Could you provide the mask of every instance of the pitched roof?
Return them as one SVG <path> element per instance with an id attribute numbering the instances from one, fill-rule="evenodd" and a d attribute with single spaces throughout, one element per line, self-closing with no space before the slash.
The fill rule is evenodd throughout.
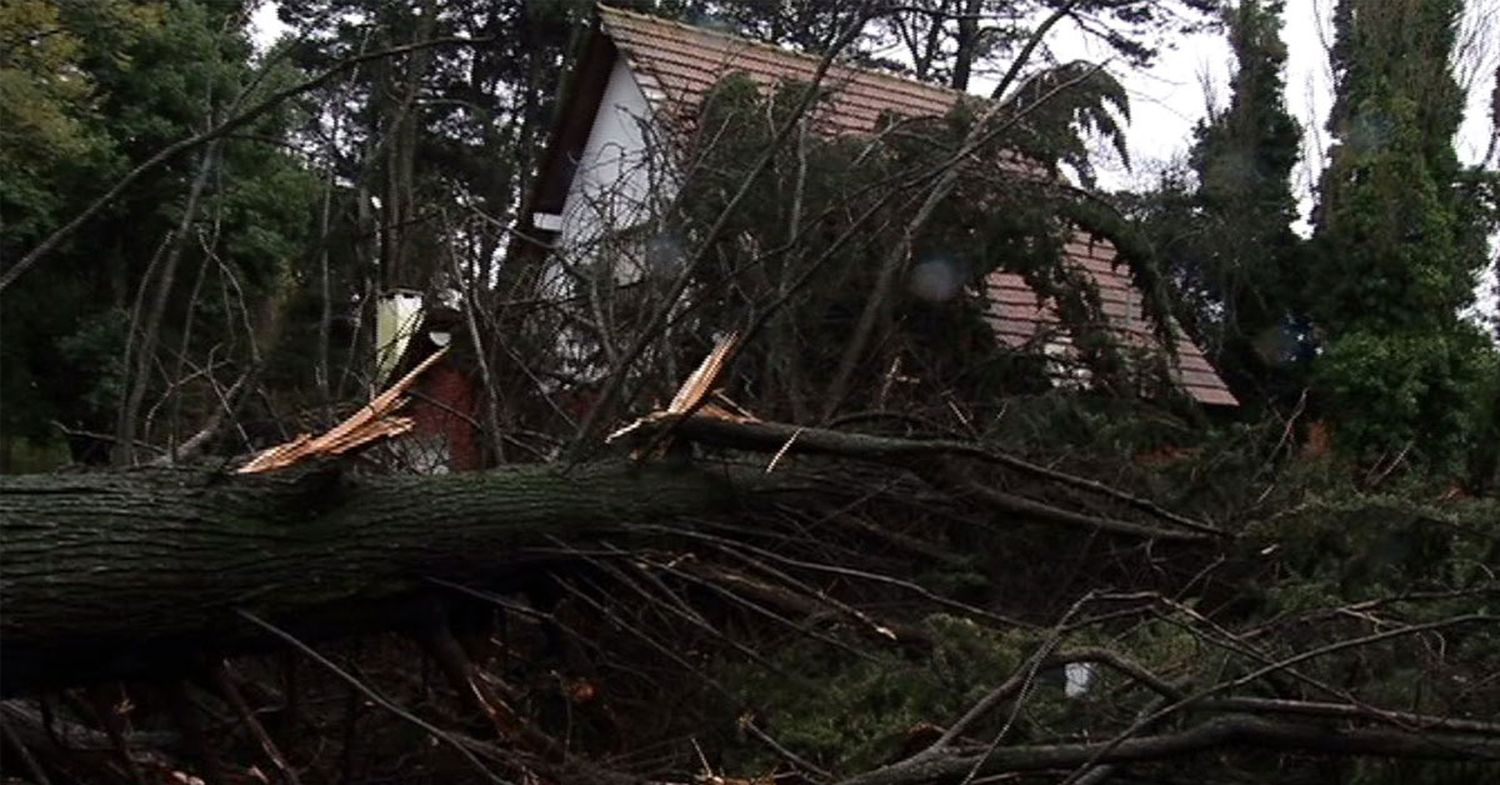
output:
<path id="1" fill-rule="evenodd" d="M 659 108 L 667 104 L 679 111 L 696 109 L 708 91 L 728 73 L 742 72 L 759 85 L 767 88 L 787 79 L 811 81 L 817 72 L 818 58 L 702 28 L 600 5 L 599 18 L 602 29 L 628 61 L 646 98 Z M 966 94 L 865 69 L 833 64 L 825 74 L 823 84 L 833 89 L 823 109 L 823 118 L 841 133 L 867 133 L 875 130 L 879 118 L 887 112 L 909 117 L 943 116 Z"/>
<path id="2" fill-rule="evenodd" d="M 1152 323 L 1145 314 L 1144 296 L 1133 284 L 1113 245 L 1106 239 L 1093 239 L 1079 231 L 1064 249 L 1066 262 L 1085 270 L 1098 289 L 1101 309 L 1110 329 L 1125 350 L 1153 349 L 1158 344 Z M 989 308 L 986 318 L 1003 344 L 1017 348 L 1058 333 L 1062 326 L 1055 307 L 1043 302 L 1019 274 L 995 270 L 986 281 Z M 1238 401 L 1202 352 L 1180 329 L 1173 325 L 1176 355 L 1170 371 L 1173 381 L 1199 403 L 1237 407 Z"/>
<path id="3" fill-rule="evenodd" d="M 672 116 L 692 117 L 709 90 L 726 74 L 740 72 L 765 88 L 789 79 L 811 81 L 820 62 L 818 58 L 706 29 L 600 5 L 598 11 L 599 30 L 626 61 L 653 110 Z M 819 118 L 837 133 L 870 133 L 887 113 L 913 118 L 944 116 L 967 94 L 872 71 L 835 64 L 826 72 L 823 83 L 831 92 L 819 109 Z M 1066 261 L 1084 270 L 1097 286 L 1109 326 L 1125 348 L 1149 348 L 1155 344 L 1153 325 L 1145 316 L 1143 300 L 1109 241 L 1094 240 L 1080 230 L 1065 250 Z M 1016 348 L 1057 333 L 1061 325 L 1054 307 L 1041 301 L 1020 275 L 996 270 L 986 282 L 990 305 L 987 317 L 1002 342 Z M 1200 403 L 1233 406 L 1238 402 L 1200 350 L 1174 324 L 1176 358 L 1171 374 L 1184 391 Z"/>

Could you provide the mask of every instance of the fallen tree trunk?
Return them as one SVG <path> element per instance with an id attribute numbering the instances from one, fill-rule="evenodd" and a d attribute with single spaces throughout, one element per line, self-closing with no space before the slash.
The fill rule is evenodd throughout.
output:
<path id="1" fill-rule="evenodd" d="M 611 462 L 564 472 L 553 466 L 434 477 L 352 477 L 330 466 L 270 477 L 180 470 L 0 478 L 0 609 L 0 669 L 7 694 L 77 669 L 77 657 L 124 660 L 154 657 L 175 645 L 223 643 L 249 633 L 236 609 L 246 609 L 268 618 L 319 618 L 313 629 L 347 619 L 350 609 L 380 615 L 390 610 L 381 606 L 421 591 L 429 574 L 455 579 L 494 571 L 517 546 L 621 522 L 647 522 L 724 508 L 738 492 L 726 475 L 684 465 L 646 467 Z"/>
<path id="2" fill-rule="evenodd" d="M 529 547 L 578 543 L 592 533 L 623 531 L 678 540 L 717 538 L 714 526 L 771 527 L 756 516 L 792 495 L 801 507 L 817 507 L 842 495 L 837 481 L 922 477 L 947 500 L 971 503 L 1011 520 L 1094 530 L 1118 537 L 1181 542 L 1198 551 L 1227 539 L 1222 533 L 1116 490 L 960 443 L 904 440 L 764 423 L 662 419 L 638 429 L 648 456 L 655 439 L 679 438 L 776 456 L 746 470 L 681 461 L 514 467 L 484 473 L 417 477 L 357 476 L 328 463 L 266 475 L 177 470 L 0 478 L 0 689 L 11 695 L 100 678 L 154 676 L 175 679 L 226 654 L 290 643 L 313 653 L 301 640 L 435 623 L 433 596 L 486 595 L 482 588 L 510 572 Z M 846 780 L 851 785 L 903 785 L 1023 772 L 1112 766 L 1250 748 L 1278 752 L 1476 761 L 1500 756 L 1493 725 L 1468 719 L 1368 711 L 1359 706 L 1233 695 L 1191 707 L 1225 713 L 1186 727 L 1151 727 L 1155 735 L 983 748 L 970 743 L 955 725 L 951 742 Z M 659 571 L 740 595 L 742 604 L 793 628 L 829 609 L 847 613 L 867 639 L 907 643 L 926 639 L 928 628 L 878 620 L 807 587 L 801 594 L 776 585 L 751 538 L 723 541 L 726 549 L 754 551 L 746 564 L 717 565 L 687 557 L 657 563 L 641 555 L 643 582 Z M 958 459 L 986 464 L 1106 498 L 1150 524 L 1077 513 L 1030 500 L 1011 501 L 955 467 L 951 484 L 942 475 Z M 0 716 L 14 747 L 38 746 L 29 714 Z M 844 459 L 807 475 L 775 466 L 791 452 Z M 1177 688 L 1141 668 L 1122 671 L 1153 691 L 1175 697 Z M 1018 691 L 1038 673 L 1025 665 L 1011 677 Z M 662 605 L 690 622 L 703 622 L 685 606 Z M 622 553 L 605 537 L 596 552 L 607 558 Z M 872 574 L 830 565 L 840 579 Z M 1000 706 L 987 696 L 966 718 Z M 457 656 L 458 685 L 468 684 L 464 656 Z M 847 495 L 865 499 L 877 483 L 867 482 Z M 1244 714 L 1300 716 L 1301 721 L 1277 721 Z M 1261 670 L 1280 671 L 1318 651 Z M 1385 720 L 1395 727 L 1356 727 L 1356 722 Z M 1108 652 L 1070 661 L 1108 659 Z M 626 782 L 600 774 L 594 782 Z M 642 588 L 630 578 L 613 585 Z"/>
<path id="3" fill-rule="evenodd" d="M 82 674 L 136 674 L 154 669 L 181 670 L 181 659 L 205 647 L 234 652 L 263 637 L 236 613 L 245 609 L 316 638 L 394 627 L 430 616 L 429 577 L 450 581 L 493 578 L 519 548 L 595 528 L 710 514 L 744 501 L 743 494 L 802 486 L 794 476 L 750 470 L 735 474 L 679 461 L 512 467 L 484 473 L 419 477 L 355 477 L 330 462 L 266 475 L 176 469 L 0 478 L 0 608 L 0 693 L 13 694 L 40 683 L 77 681 Z M 930 476 L 928 482 L 955 498 L 967 497 L 1001 517 L 1165 541 L 1203 542 L 1215 531 L 1098 483 L 958 443 L 894 439 L 768 423 L 672 417 L 643 421 L 639 439 L 675 434 L 696 441 L 764 453 L 824 455 L 925 476 L 944 473 L 932 457 L 966 458 L 1098 493 L 1168 524 L 1169 528 L 1073 512 L 966 482 L 955 489 Z"/>

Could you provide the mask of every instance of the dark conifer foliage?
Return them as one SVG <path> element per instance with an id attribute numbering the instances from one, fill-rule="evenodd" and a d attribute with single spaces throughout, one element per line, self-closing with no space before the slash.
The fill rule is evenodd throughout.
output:
<path id="1" fill-rule="evenodd" d="M 1465 103 L 1451 64 L 1463 4 L 1457 0 L 1434 2 L 1366 2 L 1345 0 L 1336 6 L 1332 64 L 1336 80 L 1336 97 L 1328 127 L 1335 140 L 1320 187 L 1312 254 L 1306 269 L 1307 303 L 1323 345 L 1317 385 L 1348 449 L 1367 459 L 1408 449 L 1438 465 L 1461 463 L 1467 450 L 1494 436 L 1481 405 L 1496 382 L 1496 358 L 1487 338 L 1461 312 L 1472 303 L 1480 272 L 1488 265 L 1488 237 L 1496 225 L 1492 202 L 1481 197 L 1494 174 L 1464 171 L 1453 146 Z"/>

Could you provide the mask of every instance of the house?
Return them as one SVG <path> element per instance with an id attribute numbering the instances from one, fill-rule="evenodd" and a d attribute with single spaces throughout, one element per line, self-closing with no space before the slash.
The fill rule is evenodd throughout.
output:
<path id="1" fill-rule="evenodd" d="M 651 138 L 654 131 L 695 115 L 708 91 L 725 76 L 740 72 L 764 88 L 786 80 L 812 81 L 819 61 L 815 58 L 712 31 L 601 5 L 565 96 L 560 117 L 528 201 L 519 254 L 536 253 L 548 247 L 575 248 L 604 233 L 643 222 L 653 199 L 671 193 L 671 163 L 652 159 L 664 148 Z M 915 118 L 945 115 L 964 94 L 872 71 L 834 65 L 823 80 L 833 93 L 819 111 L 823 126 L 837 133 L 870 134 L 882 117 L 891 114 Z M 1151 350 L 1156 346 L 1152 324 L 1144 314 L 1144 301 L 1108 241 L 1094 240 L 1081 230 L 1066 248 L 1067 260 L 1096 283 L 1109 326 L 1122 348 Z M 986 280 L 990 306 L 987 318 L 1002 343 L 1017 348 L 1042 342 L 1048 353 L 1067 349 L 1057 314 L 1015 272 L 995 271 Z M 1236 399 L 1196 345 L 1174 327 L 1177 337 L 1170 375 L 1183 391 L 1201 404 L 1235 407 Z"/>

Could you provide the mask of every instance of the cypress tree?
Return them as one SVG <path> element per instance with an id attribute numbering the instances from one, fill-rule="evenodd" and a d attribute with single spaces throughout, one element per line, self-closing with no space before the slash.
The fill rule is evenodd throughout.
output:
<path id="1" fill-rule="evenodd" d="M 1371 459 L 1409 449 L 1435 467 L 1456 464 L 1479 437 L 1478 402 L 1494 371 L 1493 350 L 1477 329 L 1459 316 L 1472 301 L 1477 276 L 1485 263 L 1485 222 L 1466 197 L 1468 177 L 1451 143 L 1462 120 L 1463 94 L 1449 66 L 1463 0 L 1340 0 L 1335 9 L 1336 40 L 1331 56 L 1337 92 L 1328 127 L 1335 140 L 1320 189 L 1313 257 L 1307 276 L 1308 303 L 1323 343 L 1315 384 L 1341 445 L 1355 457 Z"/>
<path id="2" fill-rule="evenodd" d="M 1282 378 L 1293 317 L 1299 311 L 1292 267 L 1301 242 L 1291 228 L 1298 215 L 1289 177 L 1298 159 L 1300 129 L 1284 102 L 1286 49 L 1280 37 L 1282 0 L 1245 0 L 1227 12 L 1230 43 L 1237 63 L 1228 108 L 1199 125 L 1189 159 L 1198 181 L 1196 199 L 1199 225 L 1214 228 L 1210 236 L 1200 233 L 1196 263 L 1203 288 L 1218 309 L 1214 325 L 1204 325 L 1206 343 L 1215 351 L 1217 362 L 1242 399 L 1250 402 L 1274 393 Z"/>

